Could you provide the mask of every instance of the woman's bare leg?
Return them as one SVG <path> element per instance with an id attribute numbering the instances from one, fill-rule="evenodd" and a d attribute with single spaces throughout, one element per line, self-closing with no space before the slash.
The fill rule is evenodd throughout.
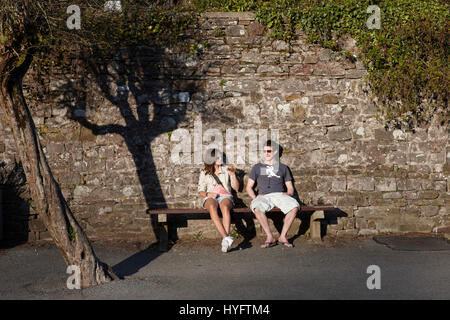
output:
<path id="1" fill-rule="evenodd" d="M 226 237 L 228 234 L 225 229 L 218 214 L 218 206 L 217 202 L 213 199 L 207 199 L 204 206 L 206 208 L 210 215 L 211 219 L 216 227 L 219 233 L 221 234 L 222 238 Z"/>
<path id="2" fill-rule="evenodd" d="M 224 229 L 228 236 L 230 232 L 231 218 L 232 201 L 229 199 L 223 199 L 220 203 L 219 205 L 222 213 L 222 220 Z"/>

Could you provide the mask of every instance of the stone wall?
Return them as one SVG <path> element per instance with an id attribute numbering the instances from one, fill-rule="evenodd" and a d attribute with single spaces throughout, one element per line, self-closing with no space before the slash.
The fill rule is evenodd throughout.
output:
<path id="1" fill-rule="evenodd" d="M 197 162 L 195 152 L 203 144 L 194 131 L 200 123 L 203 133 L 212 128 L 223 135 L 225 150 L 227 129 L 264 130 L 269 134 L 277 132 L 284 151 L 281 161 L 290 166 L 295 178 L 295 186 L 301 201 L 305 203 L 330 203 L 340 208 L 345 214 L 327 228 L 327 234 L 373 234 L 382 232 L 431 231 L 436 227 L 450 225 L 448 205 L 450 148 L 447 128 L 434 122 L 428 129 L 417 129 L 414 133 L 398 130 L 388 131 L 376 117 L 377 105 L 369 99 L 370 92 L 363 79 L 367 73 L 360 61 L 352 62 L 332 51 L 308 43 L 304 34 L 290 44 L 269 38 L 265 29 L 248 13 L 212 13 L 205 15 L 200 29 L 191 32 L 202 37 L 200 41 L 192 41 L 190 55 L 179 50 L 153 46 L 141 47 L 134 51 L 123 49 L 102 62 L 106 66 L 91 74 L 83 74 L 75 67 L 69 70 L 54 69 L 44 85 L 37 85 L 31 74 L 23 84 L 51 167 L 74 213 L 90 238 L 154 241 L 155 237 L 146 209 L 153 206 L 184 207 L 198 207 L 197 180 L 202 165 Z M 210 220 L 182 219 L 173 222 L 179 236 L 219 237 Z M 14 141 L 4 120 L 0 125 L 0 159 L 8 164 L 16 156 Z M 30 240 L 49 237 L 37 216 L 31 213 L 29 224 Z M 188 130 L 190 140 L 183 144 L 192 144 L 179 163 L 170 158 L 180 146 L 180 129 Z M 236 165 L 247 174 L 254 163 L 247 154 L 244 163 Z M 239 196 L 249 205 L 249 199 L 243 191 Z M 297 221 L 291 233 L 299 231 Z M 258 235 L 263 232 L 256 223 Z"/>

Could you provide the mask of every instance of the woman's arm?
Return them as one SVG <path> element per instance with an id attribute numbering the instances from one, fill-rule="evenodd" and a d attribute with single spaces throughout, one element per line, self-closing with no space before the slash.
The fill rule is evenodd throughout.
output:
<path id="1" fill-rule="evenodd" d="M 207 185 L 204 171 L 201 171 L 199 179 L 198 188 L 198 194 L 202 197 L 209 197 L 216 198 L 218 194 L 205 191 L 207 190 Z"/>
<path id="2" fill-rule="evenodd" d="M 216 198 L 218 194 L 216 193 L 201 191 L 200 190 L 199 194 L 202 198 L 209 197 Z"/>
<path id="3" fill-rule="evenodd" d="M 236 173 L 234 172 L 230 172 L 231 180 L 231 187 L 237 192 L 239 192 L 239 188 L 240 186 L 239 181 L 236 176 Z"/>

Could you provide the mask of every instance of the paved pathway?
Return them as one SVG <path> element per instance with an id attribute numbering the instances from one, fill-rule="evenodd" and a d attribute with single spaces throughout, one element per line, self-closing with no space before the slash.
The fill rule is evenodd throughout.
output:
<path id="1" fill-rule="evenodd" d="M 93 243 L 94 249 L 100 258 L 114 267 L 125 279 L 100 286 L 81 290 L 69 290 L 66 286 L 66 267 L 57 249 L 53 245 L 37 246 L 24 245 L 0 251 L 0 299 L 195 299 L 253 299 L 286 299 L 450 299 L 450 251 L 403 251 L 393 250 L 369 238 L 347 239 L 329 239 L 320 244 L 315 244 L 305 239 L 300 238 L 295 241 L 295 248 L 290 249 L 279 246 L 267 249 L 259 248 L 260 239 L 253 240 L 253 247 L 222 254 L 218 241 L 205 240 L 194 242 L 180 241 L 169 252 L 161 254 L 151 248 Z M 381 289 L 368 290 L 367 279 L 372 275 L 367 273 L 367 268 L 373 264 L 380 268 Z"/>

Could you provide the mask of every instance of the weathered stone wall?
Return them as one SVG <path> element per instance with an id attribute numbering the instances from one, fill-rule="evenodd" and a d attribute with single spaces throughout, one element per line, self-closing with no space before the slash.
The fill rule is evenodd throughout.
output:
<path id="1" fill-rule="evenodd" d="M 202 165 L 195 163 L 194 149 L 202 145 L 194 135 L 195 120 L 201 122 L 202 132 L 213 128 L 223 135 L 225 149 L 227 129 L 266 129 L 269 134 L 277 129 L 284 154 L 281 160 L 292 168 L 299 197 L 305 203 L 331 203 L 347 214 L 328 227 L 327 232 L 334 234 L 369 234 L 382 232 L 431 231 L 436 227 L 450 225 L 448 205 L 450 148 L 447 128 L 434 122 L 428 129 L 419 129 L 415 132 L 389 131 L 376 118 L 376 104 L 370 101 L 368 88 L 363 79 L 367 73 L 360 61 L 353 63 L 332 51 L 307 43 L 305 35 L 290 44 L 268 38 L 265 29 L 248 13 L 212 13 L 206 16 L 200 30 L 193 31 L 203 36 L 203 40 L 192 44 L 192 55 L 182 53 L 176 49 L 141 47 L 135 52 L 125 49 L 110 57 L 105 68 L 91 74 L 82 74 L 77 70 L 53 70 L 50 79 L 44 86 L 36 85 L 30 76 L 24 84 L 49 162 L 75 214 L 90 238 L 142 240 L 154 240 L 154 233 L 146 210 L 149 206 L 198 207 L 197 180 Z M 218 237 L 211 220 L 188 220 L 178 224 L 178 236 L 188 235 Z M 175 163 L 170 158 L 178 143 L 174 138 L 180 128 L 189 130 L 191 147 L 184 164 Z M 16 155 L 13 139 L 6 122 L 0 122 L 0 159 L 9 163 Z M 30 240 L 49 236 L 33 214 L 30 223 Z M 237 166 L 248 174 L 252 165 L 247 156 L 245 163 Z M 244 192 L 238 195 L 249 205 L 249 199 Z M 298 221 L 292 229 L 293 234 L 298 231 Z"/>

